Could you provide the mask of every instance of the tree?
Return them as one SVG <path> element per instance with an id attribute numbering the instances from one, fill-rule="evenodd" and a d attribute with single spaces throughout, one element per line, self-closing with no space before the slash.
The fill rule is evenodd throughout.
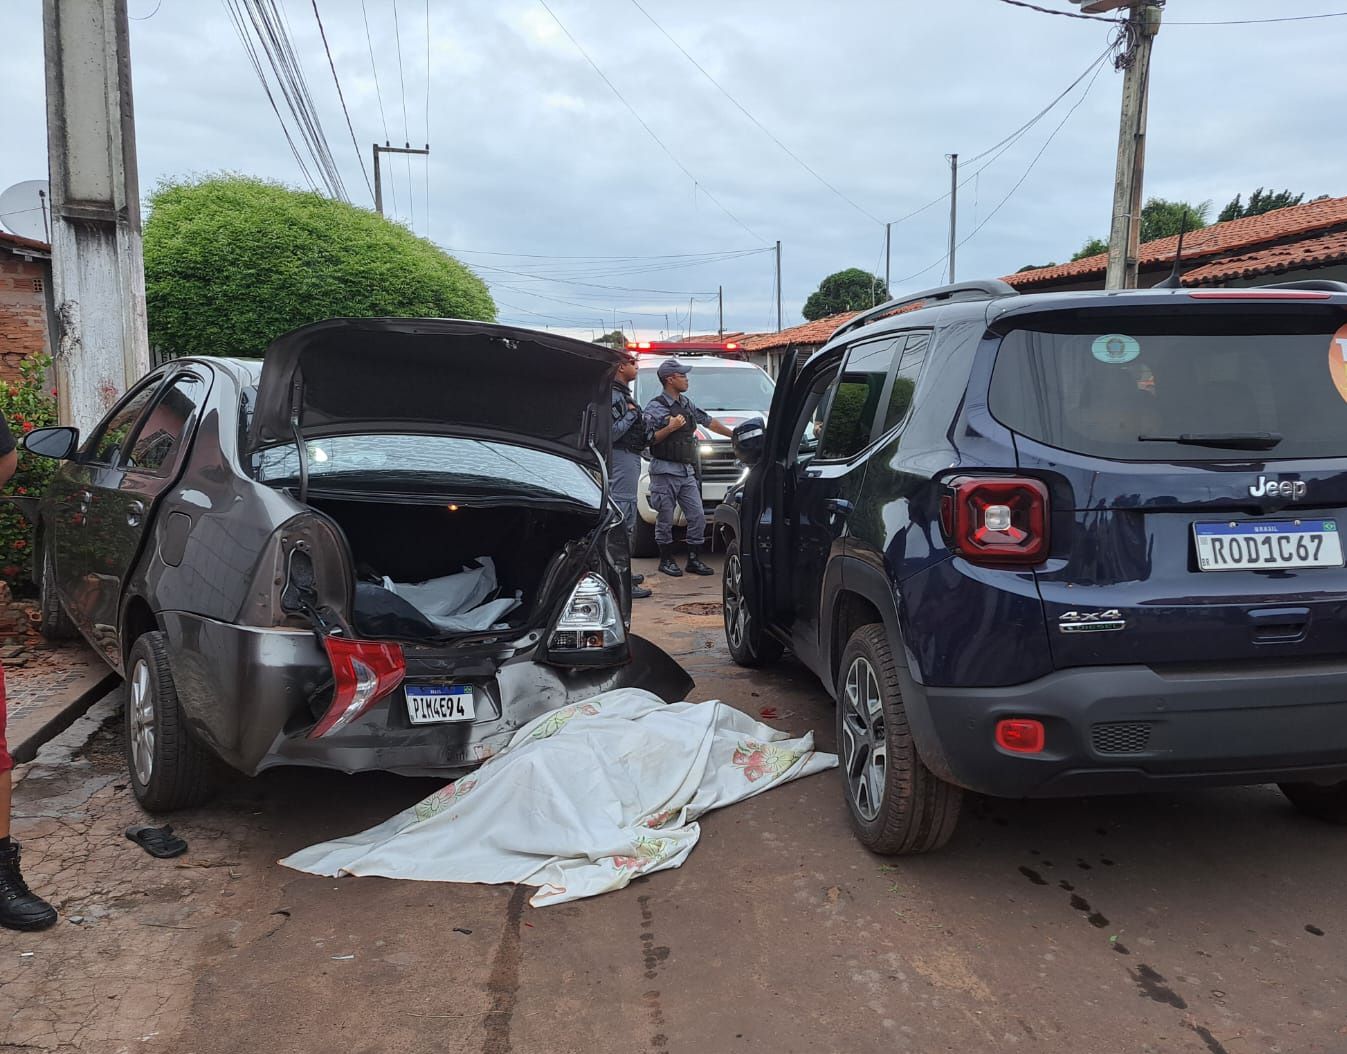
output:
<path id="1" fill-rule="evenodd" d="M 1021 273 L 1058 266 L 1055 261 L 1051 261 L 1041 264 L 1034 264 L 1022 266 L 1016 273 Z"/>
<path id="2" fill-rule="evenodd" d="M 890 299 L 889 292 L 880 278 L 858 268 L 851 268 L 833 274 L 822 280 L 818 289 L 808 297 L 801 314 L 806 320 L 813 321 L 843 312 L 865 309 Z"/>
<path id="3" fill-rule="evenodd" d="M 143 234 L 150 343 L 162 353 L 258 357 L 275 338 L 299 326 L 330 317 L 411 316 L 493 320 L 495 305 L 482 279 L 428 241 L 371 211 L 271 182 L 238 176 L 223 175 L 160 184 L 150 198 L 150 215 Z"/>
<path id="4" fill-rule="evenodd" d="M 1243 204 L 1239 194 L 1220 212 L 1218 219 L 1222 222 L 1263 214 L 1278 209 L 1298 205 L 1304 200 L 1304 193 L 1292 194 L 1288 189 L 1278 192 L 1266 191 L 1260 186 L 1251 194 L 1247 204 Z"/>
<path id="5" fill-rule="evenodd" d="M 1071 258 L 1072 262 L 1089 257 L 1108 253 L 1108 242 L 1096 236 L 1086 241 L 1082 247 Z"/>
<path id="6" fill-rule="evenodd" d="M 1212 203 L 1208 200 L 1195 205 L 1187 202 L 1175 201 L 1152 197 L 1143 207 L 1140 235 L 1140 243 L 1179 234 L 1184 229 L 1189 232 L 1205 227 Z M 1185 214 L 1187 219 L 1186 225 L 1184 221 Z"/>
<path id="7" fill-rule="evenodd" d="M 609 346 L 619 350 L 624 348 L 629 338 L 620 330 L 614 330 L 604 334 L 595 340 L 594 343 Z"/>

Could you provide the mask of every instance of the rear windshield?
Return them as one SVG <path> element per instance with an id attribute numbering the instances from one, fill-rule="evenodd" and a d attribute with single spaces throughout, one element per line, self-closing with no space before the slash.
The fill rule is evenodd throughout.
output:
<path id="1" fill-rule="evenodd" d="M 1297 309 L 1255 313 L 1212 311 L 1137 315 L 1077 313 L 1035 319 L 1032 327 L 1006 333 L 997 354 L 990 395 L 991 414 L 1012 430 L 1054 447 L 1112 459 L 1138 461 L 1194 461 L 1347 457 L 1347 311 L 1300 304 Z M 1168 441 L 1166 437 L 1228 434 L 1271 433 L 1282 436 L 1266 453 Z"/>

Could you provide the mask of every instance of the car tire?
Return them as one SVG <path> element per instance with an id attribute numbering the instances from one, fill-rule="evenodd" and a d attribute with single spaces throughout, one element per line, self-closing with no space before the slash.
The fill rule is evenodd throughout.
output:
<path id="1" fill-rule="evenodd" d="M 837 690 L 837 736 L 840 767 L 851 823 L 860 842 L 873 852 L 888 855 L 925 853 L 945 846 L 956 828 L 963 790 L 933 775 L 919 756 L 905 712 L 896 663 L 884 626 L 872 623 L 857 630 L 849 640 L 840 663 Z"/>
<path id="2" fill-rule="evenodd" d="M 51 545 L 44 544 L 41 551 L 41 559 L 39 584 L 39 631 L 44 638 L 54 641 L 70 640 L 78 637 L 78 629 L 66 611 L 59 594 Z"/>
<path id="3" fill-rule="evenodd" d="M 167 812 L 198 805 L 209 799 L 215 789 L 217 761 L 193 736 L 184 719 L 168 661 L 165 634 L 156 631 L 143 634 L 133 645 L 127 664 L 127 682 L 125 754 L 133 792 L 142 806 L 149 812 Z"/>
<path id="4" fill-rule="evenodd" d="M 1298 811 L 1307 816 L 1336 825 L 1347 825 L 1347 781 L 1326 785 L 1304 782 L 1279 784 L 1281 791 Z"/>
<path id="5" fill-rule="evenodd" d="M 765 632 L 759 614 L 753 611 L 744 589 L 742 555 L 736 539 L 727 545 L 722 573 L 722 605 L 726 642 L 731 655 L 736 664 L 751 668 L 773 663 L 781 657 L 784 649 L 780 642 Z"/>
<path id="6" fill-rule="evenodd" d="M 655 526 L 644 521 L 638 515 L 632 543 L 632 555 L 639 558 L 648 558 L 658 555 L 658 547 L 655 540 Z"/>

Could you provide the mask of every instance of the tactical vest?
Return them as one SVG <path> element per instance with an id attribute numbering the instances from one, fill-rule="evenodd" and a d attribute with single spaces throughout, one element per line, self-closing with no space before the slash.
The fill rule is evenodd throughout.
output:
<path id="1" fill-rule="evenodd" d="M 640 454 L 647 445 L 647 430 L 644 415 L 638 410 L 638 418 L 625 433 L 613 443 L 614 449 Z M 612 410 L 614 424 L 626 413 L 627 401 L 630 397 L 629 389 L 615 382 L 612 387 L 614 393 L 622 394 L 622 401 L 613 401 Z"/>
<path id="2" fill-rule="evenodd" d="M 652 443 L 650 448 L 652 457 L 656 459 L 687 464 L 696 464 L 698 460 L 698 444 L 695 434 L 697 425 L 690 408 L 684 406 L 681 402 L 675 404 L 670 411 L 672 416 L 682 414 L 686 420 L 683 428 L 668 435 L 663 441 Z"/>

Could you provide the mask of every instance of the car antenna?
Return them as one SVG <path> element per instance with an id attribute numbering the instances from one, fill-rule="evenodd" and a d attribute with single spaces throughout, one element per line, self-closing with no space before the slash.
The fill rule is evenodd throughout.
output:
<path id="1" fill-rule="evenodd" d="M 1169 289 L 1176 289 L 1181 288 L 1181 267 L 1184 236 L 1188 225 L 1189 211 L 1186 207 L 1182 210 L 1181 224 L 1175 256 L 1171 272 L 1167 278 L 1156 284 L 1154 288 Z"/>

